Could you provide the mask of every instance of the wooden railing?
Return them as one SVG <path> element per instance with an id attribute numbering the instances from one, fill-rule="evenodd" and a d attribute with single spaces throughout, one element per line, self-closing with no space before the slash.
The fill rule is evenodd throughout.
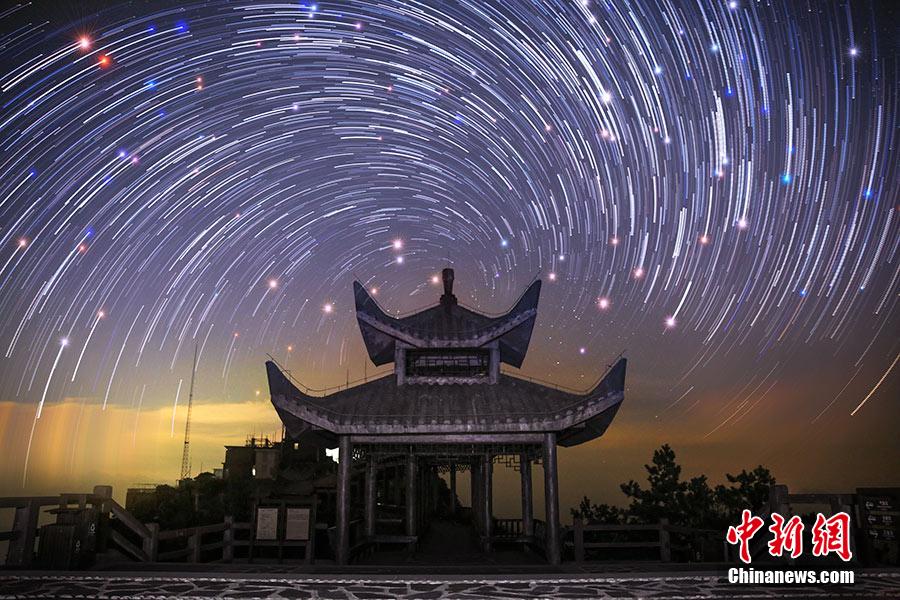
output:
<path id="1" fill-rule="evenodd" d="M 859 515 L 855 509 L 859 502 L 856 494 L 848 493 L 790 493 L 787 485 L 780 484 L 770 486 L 768 504 L 754 514 L 769 522 L 772 514 L 777 513 L 785 517 L 798 513 L 794 509 L 794 505 L 824 505 L 829 507 L 832 514 L 845 511 L 851 518 L 853 531 L 860 531 Z M 752 559 L 759 559 L 772 560 L 768 552 L 768 538 L 764 536 L 755 536 L 750 543 L 750 552 Z M 738 561 L 736 546 L 726 546 L 726 560 Z M 851 535 L 849 542 L 854 561 L 858 560 L 856 536 Z M 793 561 L 786 559 L 787 563 Z"/>
<path id="2" fill-rule="evenodd" d="M 16 566 L 25 567 L 30 566 L 33 560 L 35 543 L 38 535 L 38 520 L 42 507 L 60 504 L 60 496 L 39 496 L 33 497 L 0 498 L 0 509 L 15 509 L 11 531 L 0 531 L 0 541 L 9 541 L 5 565 Z"/>
<path id="3" fill-rule="evenodd" d="M 144 550 L 151 562 L 166 562 L 183 560 L 190 563 L 196 563 L 214 561 L 231 562 L 235 556 L 234 548 L 249 545 L 249 540 L 237 538 L 236 531 L 251 529 L 249 523 L 236 523 L 231 516 L 226 516 L 223 523 L 192 527 L 175 530 L 159 531 L 157 524 L 148 524 L 151 536 L 145 539 Z M 204 560 L 215 550 L 215 558 Z M 170 547 L 164 551 L 160 549 L 160 545 Z"/>
<path id="4" fill-rule="evenodd" d="M 126 556 L 138 562 L 159 562 L 178 561 L 195 562 L 208 561 L 212 552 L 217 560 L 228 562 L 234 559 L 236 547 L 247 546 L 249 542 L 240 538 L 235 532 L 250 529 L 250 523 L 237 523 L 230 517 L 226 517 L 223 523 L 162 531 L 156 523 L 143 524 L 111 497 L 111 489 L 107 486 L 96 486 L 93 494 L 76 494 L 68 493 L 57 496 L 16 497 L 0 498 L 0 509 L 15 509 L 12 530 L 0 532 L 0 541 L 10 541 L 5 563 L 7 566 L 30 567 L 35 559 L 35 546 L 40 534 L 39 517 L 43 508 L 52 507 L 62 509 L 96 507 L 98 520 L 96 532 L 98 550 L 116 549 Z"/>
<path id="5" fill-rule="evenodd" d="M 499 541 L 509 540 L 514 541 L 524 537 L 523 523 L 522 519 L 505 519 L 495 518 L 493 522 L 493 537 Z"/>
<path id="6" fill-rule="evenodd" d="M 626 550 L 648 550 L 662 562 L 672 562 L 673 551 L 690 551 L 690 545 L 672 543 L 672 533 L 681 538 L 703 537 L 721 540 L 724 548 L 724 533 L 718 530 L 700 529 L 670 525 L 666 519 L 662 519 L 656 524 L 637 524 L 615 525 L 585 524 L 582 519 L 576 518 L 573 522 L 571 543 L 576 563 L 585 562 L 588 551 L 595 550 L 621 551 Z M 613 533 L 618 538 L 610 541 L 596 541 L 596 536 L 586 536 L 585 533 Z"/>

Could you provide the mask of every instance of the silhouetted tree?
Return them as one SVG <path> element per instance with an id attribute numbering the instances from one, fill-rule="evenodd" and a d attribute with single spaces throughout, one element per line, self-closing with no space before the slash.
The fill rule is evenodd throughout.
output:
<path id="1" fill-rule="evenodd" d="M 742 510 L 746 508 L 752 511 L 757 512 L 767 504 L 770 489 L 777 481 L 768 469 L 759 464 L 755 469 L 749 472 L 743 470 L 737 475 L 725 474 L 730 487 L 720 485 L 716 487 L 716 495 L 720 508 L 720 514 L 726 524 L 730 524 L 738 519 Z"/>
<path id="2" fill-rule="evenodd" d="M 726 474 L 727 485 L 721 485 L 711 488 L 705 474 L 686 481 L 681 480 L 682 467 L 677 464 L 675 451 L 667 444 L 654 451 L 651 463 L 644 466 L 647 472 L 647 488 L 633 480 L 619 486 L 630 501 L 628 508 L 624 510 L 607 504 L 592 504 L 589 498 L 585 496 L 577 509 L 571 509 L 572 517 L 580 517 L 589 522 L 611 524 L 628 522 L 641 523 L 657 523 L 663 517 L 673 524 L 701 528 L 724 528 L 738 519 L 742 510 L 748 508 L 757 512 L 768 502 L 769 488 L 777 482 L 768 469 L 760 465 L 750 472 L 743 470 L 737 475 Z"/>
<path id="3" fill-rule="evenodd" d="M 592 504 L 588 497 L 584 495 L 578 509 L 571 509 L 572 518 L 580 518 L 586 522 L 600 524 L 619 524 L 624 522 L 625 518 L 625 511 L 621 508 L 606 504 Z"/>

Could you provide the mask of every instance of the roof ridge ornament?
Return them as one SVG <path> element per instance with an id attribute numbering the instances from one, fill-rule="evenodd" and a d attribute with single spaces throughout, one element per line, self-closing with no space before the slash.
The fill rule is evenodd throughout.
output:
<path id="1" fill-rule="evenodd" d="M 457 304 L 457 298 L 453 293 L 454 271 L 452 268 L 444 268 L 442 271 L 442 276 L 444 292 L 440 299 L 440 303 L 448 310 Z"/>

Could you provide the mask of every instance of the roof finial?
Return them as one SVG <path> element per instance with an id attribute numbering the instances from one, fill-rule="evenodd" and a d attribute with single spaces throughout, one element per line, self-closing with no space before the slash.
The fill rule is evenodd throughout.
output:
<path id="1" fill-rule="evenodd" d="M 444 293 L 440 298 L 441 304 L 449 307 L 456 304 L 457 300 L 453 293 L 454 270 L 451 268 L 445 268 L 442 270 L 442 274 Z"/>

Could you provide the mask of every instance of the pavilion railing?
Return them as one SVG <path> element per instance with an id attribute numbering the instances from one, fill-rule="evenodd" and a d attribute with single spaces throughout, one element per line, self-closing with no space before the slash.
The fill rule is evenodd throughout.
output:
<path id="1" fill-rule="evenodd" d="M 618 554 L 620 558 L 632 560 L 637 558 L 654 559 L 664 562 L 672 562 L 673 555 L 684 556 L 693 561 L 709 560 L 703 554 L 702 545 L 695 542 L 701 539 L 721 547 L 723 553 L 727 552 L 724 532 L 718 530 L 683 527 L 669 524 L 666 518 L 655 524 L 626 524 L 622 525 L 586 524 L 581 518 L 574 518 L 571 530 L 571 541 L 566 540 L 565 545 L 572 549 L 575 561 L 579 563 L 587 561 L 589 555 L 605 554 L 608 561 L 611 555 Z"/>
<path id="2" fill-rule="evenodd" d="M 271 355 L 266 356 L 275 364 L 296 387 L 309 396 L 320 397 L 388 376 L 393 373 L 393 367 L 372 373 L 362 378 L 350 380 L 343 384 L 321 388 L 313 388 L 304 384 L 294 377 L 291 370 L 286 367 Z M 583 395 L 595 389 L 624 355 L 625 350 L 621 350 L 610 362 L 607 367 L 595 381 L 586 388 L 579 389 L 524 374 L 519 370 L 501 364 L 501 373 L 508 376 L 539 384 L 574 395 Z"/>
<path id="3" fill-rule="evenodd" d="M 495 518 L 493 522 L 493 537 L 498 540 L 517 540 L 524 535 L 523 524 L 522 519 L 505 519 Z"/>

